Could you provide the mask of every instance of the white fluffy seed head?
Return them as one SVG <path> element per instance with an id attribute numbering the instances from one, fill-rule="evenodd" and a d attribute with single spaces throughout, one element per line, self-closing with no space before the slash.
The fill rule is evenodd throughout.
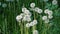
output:
<path id="1" fill-rule="evenodd" d="M 47 20 L 47 16 L 43 16 L 42 19 L 43 20 Z"/>
<path id="2" fill-rule="evenodd" d="M 37 20 L 33 20 L 33 21 L 28 25 L 33 26 L 37 24 Z"/>
<path id="3" fill-rule="evenodd" d="M 57 5 L 57 1 L 55 0 L 53 0 L 52 3 L 53 5 Z"/>
<path id="4" fill-rule="evenodd" d="M 48 15 L 53 15 L 53 12 L 52 11 L 48 11 Z"/>
<path id="5" fill-rule="evenodd" d="M 53 5 L 57 5 L 57 0 L 53 0 L 52 3 Z"/>
<path id="6" fill-rule="evenodd" d="M 23 19 L 23 21 L 29 21 L 27 22 L 31 21 L 31 20 L 30 16 L 26 15 L 25 15 Z"/>
<path id="7" fill-rule="evenodd" d="M 22 10 L 22 12 L 24 12 L 28 9 L 24 7 L 23 7 Z"/>
<path id="8" fill-rule="evenodd" d="M 35 7 L 35 3 L 31 3 L 30 6 L 32 8 L 34 8 Z"/>
<path id="9" fill-rule="evenodd" d="M 48 18 L 51 19 L 54 17 L 51 15 L 49 15 Z"/>
<path id="10" fill-rule="evenodd" d="M 19 14 L 16 18 L 17 21 L 19 22 L 23 17 L 20 15 Z"/>
<path id="11" fill-rule="evenodd" d="M 37 20 L 33 20 L 33 23 L 36 24 L 37 24 Z"/>
<path id="12" fill-rule="evenodd" d="M 45 9 L 44 12 L 46 15 L 49 11 L 49 9 Z"/>
<path id="13" fill-rule="evenodd" d="M 35 11 L 40 14 L 41 12 L 42 14 L 42 9 L 40 9 L 37 7 L 35 7 Z"/>
<path id="14" fill-rule="evenodd" d="M 38 6 L 37 8 L 36 6 L 34 10 L 37 12 L 39 10 Z"/>
<path id="15" fill-rule="evenodd" d="M 32 26 L 36 25 L 32 22 L 28 25 Z"/>
<path id="16" fill-rule="evenodd" d="M 30 25 L 29 24 L 31 23 L 28 23 L 27 22 L 26 27 L 30 27 Z"/>
<path id="17" fill-rule="evenodd" d="M 37 12 L 40 14 L 41 12 L 42 14 L 42 9 L 39 9 Z"/>
<path id="18" fill-rule="evenodd" d="M 31 16 L 31 12 L 28 11 L 30 10 L 27 10 L 23 13 L 26 15 L 27 15 Z"/>
<path id="19" fill-rule="evenodd" d="M 33 34 L 38 34 L 38 32 L 39 31 L 35 30 L 34 29 Z"/>

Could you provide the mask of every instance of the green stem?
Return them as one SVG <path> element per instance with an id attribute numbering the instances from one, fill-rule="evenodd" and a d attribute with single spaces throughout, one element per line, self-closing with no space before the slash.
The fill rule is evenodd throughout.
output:
<path id="1" fill-rule="evenodd" d="M 33 11 L 34 17 L 34 21 L 36 19 L 35 12 L 36 11 Z M 33 30 L 37 29 L 36 28 L 36 24 L 34 27 L 33 25 Z"/>
<path id="2" fill-rule="evenodd" d="M 23 34 L 23 24 L 21 22 L 21 28 L 20 26 L 21 30 L 21 34 Z"/>

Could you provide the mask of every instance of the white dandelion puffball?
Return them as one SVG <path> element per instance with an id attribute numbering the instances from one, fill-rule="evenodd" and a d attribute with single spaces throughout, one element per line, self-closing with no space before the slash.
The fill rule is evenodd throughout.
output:
<path id="1" fill-rule="evenodd" d="M 30 16 L 26 15 L 25 15 L 23 19 L 23 21 L 29 21 L 27 22 L 31 21 L 31 20 Z"/>
<path id="2" fill-rule="evenodd" d="M 43 10 L 38 8 L 39 7 L 35 7 L 35 11 L 38 13 L 42 13 Z"/>
<path id="3" fill-rule="evenodd" d="M 47 17 L 50 19 L 54 18 L 53 17 L 52 15 Z"/>
<path id="4" fill-rule="evenodd" d="M 24 7 L 23 7 L 22 10 L 22 12 L 24 12 L 28 9 Z"/>
<path id="5" fill-rule="evenodd" d="M 45 23 L 49 23 L 49 19 L 48 19 L 43 22 Z"/>
<path id="6" fill-rule="evenodd" d="M 31 3 L 30 6 L 32 8 L 34 8 L 35 7 L 35 3 Z"/>
<path id="7" fill-rule="evenodd" d="M 33 26 L 37 24 L 37 20 L 33 20 L 33 21 L 28 25 Z"/>
<path id="8" fill-rule="evenodd" d="M 30 10 L 27 10 L 23 13 L 30 16 L 31 16 L 31 12 L 28 11 Z"/>
<path id="9" fill-rule="evenodd" d="M 37 12 L 40 14 L 41 12 L 42 14 L 42 9 L 39 9 Z"/>
<path id="10" fill-rule="evenodd" d="M 33 20 L 33 23 L 36 24 L 38 23 L 37 20 Z"/>
<path id="11" fill-rule="evenodd" d="M 47 20 L 47 16 L 43 16 L 42 19 L 43 20 Z"/>
<path id="12" fill-rule="evenodd" d="M 20 16 L 19 14 L 16 18 L 17 21 L 19 22 L 22 18 L 21 14 Z"/>
<path id="13" fill-rule="evenodd" d="M 46 15 L 49 11 L 49 9 L 45 9 L 44 12 Z"/>
<path id="14" fill-rule="evenodd" d="M 52 3 L 54 5 L 56 5 L 57 4 L 57 0 L 53 0 Z"/>
<path id="15" fill-rule="evenodd" d="M 36 25 L 32 22 L 28 25 L 32 26 Z"/>
<path id="16" fill-rule="evenodd" d="M 35 30 L 34 29 L 33 34 L 38 34 L 38 32 L 39 31 Z"/>
<path id="17" fill-rule="evenodd" d="M 29 10 L 26 10 L 22 13 L 29 14 L 30 13 Z"/>
<path id="18" fill-rule="evenodd" d="M 37 12 L 39 10 L 38 6 L 37 8 L 36 6 L 34 10 Z"/>
<path id="19" fill-rule="evenodd" d="M 48 15 L 52 15 L 54 13 L 52 11 L 48 11 Z"/>
<path id="20" fill-rule="evenodd" d="M 26 27 L 30 27 L 30 25 L 29 24 L 31 23 L 28 23 L 27 22 Z"/>
<path id="21" fill-rule="evenodd" d="M 23 13 L 21 13 L 20 16 L 24 17 L 26 15 Z"/>
<path id="22" fill-rule="evenodd" d="M 2 7 L 6 8 L 4 7 L 7 7 L 7 4 L 3 3 L 2 6 Z"/>

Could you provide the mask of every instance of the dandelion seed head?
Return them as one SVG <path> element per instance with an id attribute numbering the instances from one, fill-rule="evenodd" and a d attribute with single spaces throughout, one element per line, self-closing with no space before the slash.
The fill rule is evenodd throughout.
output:
<path id="1" fill-rule="evenodd" d="M 33 34 L 38 34 L 38 32 L 39 31 L 35 30 L 34 29 Z"/>
<path id="2" fill-rule="evenodd" d="M 23 7 L 22 10 L 22 12 L 24 12 L 28 9 L 24 7 Z"/>
<path id="3" fill-rule="evenodd" d="M 27 22 L 26 27 L 30 27 L 29 22 L 28 24 Z"/>
<path id="4" fill-rule="evenodd" d="M 53 5 L 57 5 L 57 0 L 53 0 L 52 3 Z"/>
<path id="5" fill-rule="evenodd" d="M 19 14 L 16 18 L 17 21 L 19 22 L 22 18 L 21 14 L 20 16 Z"/>
<path id="6" fill-rule="evenodd" d="M 33 23 L 36 24 L 38 23 L 37 20 L 33 20 Z"/>
<path id="7" fill-rule="evenodd" d="M 38 6 L 37 8 L 36 6 L 34 10 L 37 12 L 39 10 Z"/>
<path id="8" fill-rule="evenodd" d="M 48 18 L 51 19 L 53 18 L 52 14 L 51 17 L 49 14 Z"/>
<path id="9" fill-rule="evenodd" d="M 28 25 L 32 26 L 36 25 L 32 22 Z"/>
<path id="10" fill-rule="evenodd" d="M 26 15 L 25 15 L 23 19 L 23 21 L 29 21 L 27 22 L 31 21 L 31 20 L 30 16 Z"/>
<path id="11" fill-rule="evenodd" d="M 42 19 L 43 20 L 47 20 L 47 16 L 43 16 Z"/>
<path id="12" fill-rule="evenodd" d="M 46 15 L 49 11 L 49 9 L 45 9 L 44 12 Z"/>
<path id="13" fill-rule="evenodd" d="M 52 15 L 54 13 L 52 11 L 48 11 L 48 15 Z"/>
<path id="14" fill-rule="evenodd" d="M 30 6 L 32 8 L 34 8 L 35 7 L 35 3 L 31 3 Z"/>

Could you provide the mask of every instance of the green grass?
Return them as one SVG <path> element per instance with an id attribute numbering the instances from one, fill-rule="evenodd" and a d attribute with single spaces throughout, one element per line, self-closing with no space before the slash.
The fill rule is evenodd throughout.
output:
<path id="1" fill-rule="evenodd" d="M 0 0 L 1 3 L 2 1 L 2 4 L 5 3 L 7 4 L 7 7 L 3 8 L 4 7 L 0 6 L 0 11 L 2 8 L 3 13 L 0 13 L 0 30 L 1 30 L 0 34 L 21 34 L 21 31 L 23 32 L 22 34 L 25 34 L 26 31 L 24 32 L 24 25 L 22 28 L 23 30 L 21 30 L 21 27 L 17 21 L 16 20 L 16 16 L 20 14 L 21 13 L 22 13 L 21 9 L 23 5 L 24 4 L 26 8 L 29 8 L 31 6 L 29 4 L 33 2 L 36 3 L 36 7 L 38 7 L 44 10 L 45 8 L 44 9 L 45 3 L 43 2 L 39 2 L 42 0 L 20 0 L 17 2 L 16 0 L 13 2 L 7 2 L 4 0 Z M 37 23 L 36 28 L 39 32 L 39 34 L 60 34 L 60 11 L 59 7 L 57 8 L 53 8 L 53 14 L 54 12 L 53 16 L 55 17 L 51 20 L 50 20 L 52 24 L 53 22 L 53 25 L 51 26 L 47 25 L 49 24 L 44 24 L 41 18 L 42 16 L 36 13 L 34 14 L 36 14 L 35 17 L 38 21 L 38 25 Z M 27 30 L 29 34 L 32 34 L 32 27 L 31 27 Z M 49 9 L 51 9 L 52 10 L 50 6 Z M 32 19 L 34 16 L 33 14 Z M 51 5 L 52 6 L 54 7 L 55 6 Z M 33 13 L 32 10 L 31 12 Z M 48 1 L 48 3 L 49 3 L 49 2 Z M 22 24 L 21 23 L 21 25 L 22 25 Z"/>

